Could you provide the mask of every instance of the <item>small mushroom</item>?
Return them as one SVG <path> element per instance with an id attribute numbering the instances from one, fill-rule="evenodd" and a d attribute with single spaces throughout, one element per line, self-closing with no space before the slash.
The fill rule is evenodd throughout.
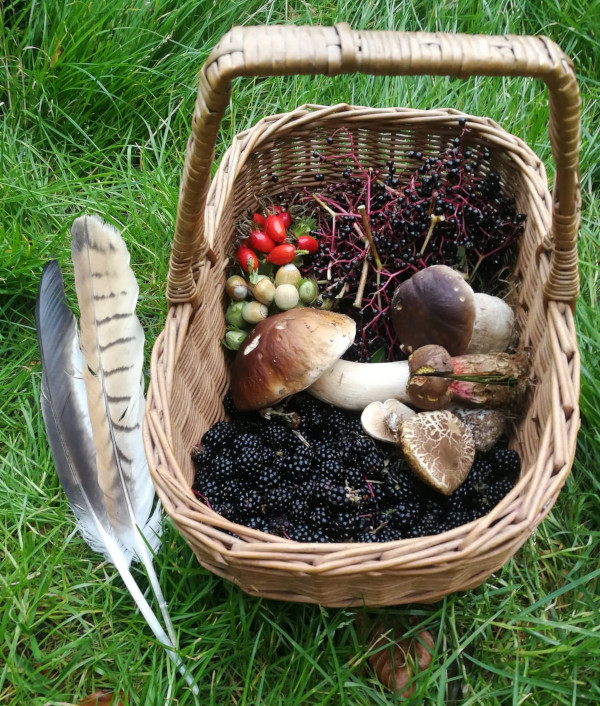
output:
<path id="1" fill-rule="evenodd" d="M 422 481 L 444 495 L 449 495 L 465 481 L 474 461 L 475 455 L 475 447 L 472 435 L 464 423 L 447 410 L 436 410 L 417 414 L 403 423 L 400 432 L 400 441 L 403 452 L 410 467 Z"/>
<path id="2" fill-rule="evenodd" d="M 305 308 L 278 313 L 258 323 L 245 340 L 235 356 L 231 373 L 231 391 L 234 404 L 240 411 L 257 410 L 274 404 L 286 397 L 305 389 L 325 372 L 353 343 L 356 331 L 356 324 L 350 317 L 332 312 Z"/>
<path id="3" fill-rule="evenodd" d="M 376 401 L 366 406 L 361 415 L 361 423 L 365 432 L 377 440 L 393 444 L 397 444 L 399 431 L 403 422 L 416 414 L 414 410 L 395 399 L 389 399 L 382 402 Z"/>
<path id="4" fill-rule="evenodd" d="M 464 407 L 452 406 L 448 409 L 465 424 L 473 436 L 476 451 L 483 452 L 491 450 L 498 442 L 505 430 L 506 426 L 506 417 L 504 413 L 497 409 L 483 408 L 470 408 Z"/>
<path id="5" fill-rule="evenodd" d="M 484 293 L 479 292 L 474 294 L 475 306 L 475 319 L 471 338 L 466 353 L 489 353 L 505 351 L 516 343 L 516 321 L 514 309 L 501 298 Z"/>
<path id="6" fill-rule="evenodd" d="M 397 287 L 392 300 L 391 309 L 392 324 L 405 352 L 410 353 L 423 345 L 434 344 L 442 346 L 452 355 L 459 355 L 468 352 L 485 352 L 504 351 L 514 342 L 515 316 L 511 307 L 502 299 L 482 293 L 475 293 L 459 272 L 445 265 L 434 265 L 418 272 Z"/>

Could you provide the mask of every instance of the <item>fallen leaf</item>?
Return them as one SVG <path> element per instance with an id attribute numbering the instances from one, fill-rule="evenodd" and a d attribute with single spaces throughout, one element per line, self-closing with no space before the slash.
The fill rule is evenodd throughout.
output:
<path id="1" fill-rule="evenodd" d="M 77 706 L 125 706 L 124 697 L 123 691 L 116 695 L 112 690 L 101 690 L 93 693 L 83 699 L 82 701 L 78 702 Z"/>
<path id="2" fill-rule="evenodd" d="M 432 657 L 431 653 L 435 644 L 432 636 L 428 631 L 423 631 L 413 638 L 405 638 L 398 641 L 393 639 L 394 635 L 379 626 L 371 637 L 370 650 L 375 652 L 367 659 L 375 674 L 384 686 L 398 694 L 400 698 L 405 699 L 411 696 L 415 690 L 414 677 L 430 665 Z"/>

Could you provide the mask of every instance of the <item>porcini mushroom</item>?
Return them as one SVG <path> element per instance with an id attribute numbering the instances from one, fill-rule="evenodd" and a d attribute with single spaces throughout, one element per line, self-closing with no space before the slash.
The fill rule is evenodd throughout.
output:
<path id="1" fill-rule="evenodd" d="M 434 344 L 442 346 L 452 355 L 459 355 L 468 352 L 492 352 L 505 350 L 514 342 L 515 318 L 513 310 L 503 299 L 483 293 L 475 293 L 460 273 L 445 265 L 434 265 L 418 272 L 398 286 L 392 299 L 391 316 L 394 329 L 404 351 L 410 353 L 423 345 Z"/>
<path id="2" fill-rule="evenodd" d="M 231 373 L 231 391 L 234 404 L 241 411 L 257 410 L 273 405 L 289 395 L 302 391 L 323 374 L 353 343 L 356 332 L 356 324 L 350 317 L 332 312 L 308 308 L 290 310 L 273 315 L 260 322 L 245 339 L 234 360 Z"/>
<path id="3" fill-rule="evenodd" d="M 323 401 L 345 409 L 362 410 L 373 402 L 394 398 L 405 404 L 417 406 L 421 409 L 439 409 L 453 400 L 466 404 L 500 407 L 514 404 L 526 390 L 529 362 L 526 353 L 470 354 L 452 357 L 442 347 L 430 345 L 420 348 L 406 361 L 382 363 L 361 363 L 352 361 L 338 360 L 307 389 L 309 393 Z"/>
<path id="4" fill-rule="evenodd" d="M 475 455 L 475 447 L 472 435 L 464 423 L 447 410 L 437 410 L 417 414 L 404 422 L 400 430 L 400 441 L 403 452 L 410 467 L 421 480 L 442 494 L 449 495 L 465 481 L 474 461 Z"/>

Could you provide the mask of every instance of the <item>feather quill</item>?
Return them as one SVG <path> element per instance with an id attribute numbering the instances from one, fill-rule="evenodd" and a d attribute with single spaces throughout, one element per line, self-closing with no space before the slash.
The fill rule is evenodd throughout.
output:
<path id="1" fill-rule="evenodd" d="M 41 407 L 51 450 L 59 478 L 78 522 L 78 527 L 89 546 L 114 564 L 148 624 L 194 692 L 198 693 L 197 687 L 175 650 L 175 640 L 166 633 L 141 591 L 129 569 L 130 563 L 137 551 L 126 547 L 111 525 L 104 494 L 98 481 L 97 456 L 88 404 L 86 388 L 82 373 L 84 366 L 75 319 L 67 304 L 62 276 L 58 262 L 52 261 L 45 266 L 40 283 L 36 305 L 36 327 L 42 367 L 42 390 Z"/>

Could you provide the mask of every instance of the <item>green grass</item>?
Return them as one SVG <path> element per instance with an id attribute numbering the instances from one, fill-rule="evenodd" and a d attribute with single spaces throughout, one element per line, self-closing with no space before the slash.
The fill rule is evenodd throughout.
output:
<path id="1" fill-rule="evenodd" d="M 378 611 L 403 623 L 410 632 L 429 629 L 436 639 L 435 656 L 410 704 L 596 704 L 600 702 L 599 580 L 600 530 L 600 379 L 599 286 L 600 158 L 599 129 L 600 3 L 581 0 L 545 0 L 377 1 L 216 3 L 205 0 L 117 0 L 111 3 L 3 0 L 0 11 L 0 704 L 69 704 L 102 687 L 124 691 L 127 704 L 162 704 L 171 683 L 172 703 L 191 704 L 195 701 L 150 633 L 113 568 L 91 552 L 76 533 L 49 454 L 39 408 L 40 370 L 33 319 L 36 290 L 44 261 L 59 258 L 71 286 L 69 229 L 73 218 L 86 211 L 100 212 L 124 230 L 140 285 L 139 312 L 150 347 L 163 326 L 166 309 L 164 293 L 179 182 L 199 68 L 217 39 L 233 24 L 349 22 L 353 27 L 549 35 L 575 59 L 583 98 L 581 167 L 583 203 L 580 255 L 582 293 L 576 312 L 582 362 L 581 427 L 574 469 L 548 518 L 512 561 L 476 591 L 453 595 L 433 605 L 411 605 Z M 348 704 L 373 705 L 393 702 L 364 666 L 367 654 L 352 612 L 254 599 L 200 568 L 181 536 L 165 521 L 164 545 L 156 563 L 184 654 L 200 687 L 199 704 Z M 220 155 L 234 135 L 264 115 L 280 112 L 305 102 L 452 107 L 492 117 L 526 140 L 553 171 L 547 135 L 546 91 L 536 82 L 516 79 L 392 79 L 346 76 L 236 81 L 232 103 L 218 141 Z"/>

